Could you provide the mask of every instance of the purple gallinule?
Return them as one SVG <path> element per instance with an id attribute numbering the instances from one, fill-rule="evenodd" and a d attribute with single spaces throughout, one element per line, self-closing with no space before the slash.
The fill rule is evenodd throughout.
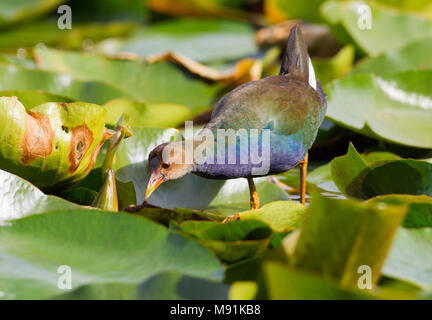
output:
<path id="1" fill-rule="evenodd" d="M 316 81 L 314 73 L 300 27 L 294 26 L 290 32 L 279 75 L 249 82 L 238 87 L 227 94 L 218 102 L 212 114 L 210 121 L 192 141 L 185 141 L 166 143 L 157 146 L 149 155 L 150 176 L 145 195 L 146 200 L 162 182 L 179 178 L 189 173 L 193 173 L 211 179 L 228 179 L 244 177 L 248 179 L 251 198 L 251 206 L 254 210 L 259 207 L 259 200 L 252 177 L 283 173 L 299 163 L 301 170 L 301 203 L 305 202 L 306 175 L 308 156 L 308 151 L 312 145 L 325 115 L 327 104 L 320 83 Z M 240 133 L 246 132 L 246 140 Z M 220 131 L 227 135 L 219 135 Z M 234 132 L 234 138 L 229 141 Z"/>

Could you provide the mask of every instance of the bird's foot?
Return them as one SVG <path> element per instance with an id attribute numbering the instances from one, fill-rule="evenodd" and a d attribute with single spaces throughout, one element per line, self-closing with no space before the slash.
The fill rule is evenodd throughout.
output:
<path id="1" fill-rule="evenodd" d="M 236 214 L 235 214 L 231 216 L 226 217 L 221 223 L 223 224 L 224 223 L 240 220 L 240 214 L 238 213 Z"/>

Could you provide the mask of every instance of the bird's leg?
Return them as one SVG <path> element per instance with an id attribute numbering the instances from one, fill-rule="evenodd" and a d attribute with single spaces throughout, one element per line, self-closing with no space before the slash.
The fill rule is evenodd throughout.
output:
<path id="1" fill-rule="evenodd" d="M 259 198 L 255 186 L 253 179 L 254 178 L 247 178 L 249 187 L 250 195 L 250 205 L 251 209 L 258 209 L 260 204 Z"/>
<path id="2" fill-rule="evenodd" d="M 305 204 L 306 188 L 306 179 L 308 160 L 308 152 L 304 158 L 305 159 L 299 162 L 300 172 L 300 200 L 301 204 Z"/>
<path id="3" fill-rule="evenodd" d="M 258 194 L 256 190 L 253 178 L 247 178 L 249 187 L 250 195 L 250 206 L 252 210 L 258 209 L 260 204 Z M 225 223 L 235 221 L 240 219 L 241 214 L 237 213 L 224 219 L 221 223 Z"/>

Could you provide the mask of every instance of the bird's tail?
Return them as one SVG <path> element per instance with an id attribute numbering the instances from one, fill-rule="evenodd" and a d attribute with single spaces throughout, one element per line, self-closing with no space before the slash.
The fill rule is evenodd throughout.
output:
<path id="1" fill-rule="evenodd" d="M 281 68 L 279 75 L 285 75 L 289 74 L 296 73 L 305 79 L 305 81 L 308 81 L 310 85 L 316 89 L 316 83 L 315 74 L 307 50 L 307 46 L 304 40 L 300 27 L 296 25 L 291 29 L 287 45 L 282 61 Z"/>

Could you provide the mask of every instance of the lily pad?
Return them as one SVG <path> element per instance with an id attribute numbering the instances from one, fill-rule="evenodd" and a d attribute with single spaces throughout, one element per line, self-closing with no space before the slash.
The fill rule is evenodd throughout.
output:
<path id="1" fill-rule="evenodd" d="M 251 257 L 264 250 L 268 245 L 270 240 L 271 230 L 267 224 L 257 220 L 239 220 L 225 223 L 197 221 L 186 221 L 180 224 L 180 228 L 185 232 L 193 236 L 203 245 L 213 252 L 222 260 L 228 262 L 232 262 Z"/>
<path id="2" fill-rule="evenodd" d="M 226 218 L 220 215 L 216 215 L 211 213 L 203 212 L 196 210 L 181 208 L 171 209 L 157 208 L 145 207 L 136 212 L 132 212 L 136 215 L 144 217 L 168 226 L 173 221 L 179 224 L 185 221 L 191 220 L 208 221 L 222 221 Z"/>
<path id="3" fill-rule="evenodd" d="M 181 20 L 170 20 L 151 25 L 151 26 L 139 29 L 130 37 L 125 41 L 119 41 L 116 46 L 110 38 L 98 46 L 104 52 L 112 54 L 120 52 L 129 52 L 134 53 L 141 57 L 147 57 L 150 55 L 161 54 L 169 51 L 179 53 L 199 62 L 234 60 L 245 56 L 249 56 L 254 54 L 258 51 L 254 41 L 254 31 L 252 27 L 245 23 L 227 20 L 205 19 L 185 19 Z"/>
<path id="4" fill-rule="evenodd" d="M 337 123 L 352 130 L 371 137 L 413 147 L 432 148 L 432 97 L 429 84 L 432 80 L 432 71 L 426 70 L 424 71 L 412 71 L 390 75 L 378 76 L 371 74 L 356 74 L 334 81 L 327 86 L 326 92 L 328 96 L 328 109 L 327 116 Z"/>
<path id="5" fill-rule="evenodd" d="M 39 67 L 45 70 L 56 71 L 74 78 L 86 81 L 100 81 L 118 88 L 127 93 L 126 97 L 149 103 L 173 103 L 180 104 L 202 111 L 210 106 L 221 87 L 215 84 L 211 85 L 187 76 L 175 66 L 167 62 L 157 62 L 150 64 L 143 60 L 130 60 L 112 59 L 98 55 L 62 51 L 51 49 L 35 49 L 35 54 Z"/>
<path id="6" fill-rule="evenodd" d="M 356 44 L 370 56 L 376 56 L 386 51 L 400 48 L 411 42 L 424 38 L 432 36 L 432 21 L 419 15 L 402 12 L 374 3 L 367 3 L 359 1 L 328 1 L 320 9 L 321 13 L 328 22 L 335 26 L 339 25 L 343 27 L 344 31 L 354 40 Z M 360 23 L 362 27 L 358 27 Z M 387 31 L 392 30 L 392 32 Z"/>
<path id="7" fill-rule="evenodd" d="M 361 189 L 361 186 L 365 176 L 371 171 L 371 169 L 368 164 L 360 154 L 356 150 L 352 144 L 350 143 L 347 154 L 346 155 L 334 158 L 331 162 L 331 174 L 335 183 L 341 191 L 348 195 L 355 197 L 362 198 L 363 196 Z"/>
<path id="8" fill-rule="evenodd" d="M 428 291 L 432 291 L 432 256 L 430 253 L 432 250 L 432 228 L 408 229 L 400 228 L 397 233 L 395 240 L 383 269 L 383 273 L 387 276 L 399 279 L 416 285 Z"/>
<path id="9" fill-rule="evenodd" d="M 313 66 L 316 73 L 316 76 L 321 82 L 324 86 L 329 82 L 333 80 L 341 77 L 348 73 L 351 69 L 354 61 L 354 47 L 351 45 L 347 45 L 338 52 L 335 56 L 330 59 L 317 58 L 313 60 Z"/>
<path id="10" fill-rule="evenodd" d="M 46 195 L 36 187 L 27 181 L 11 173 L 1 170 L 0 171 L 0 179 L 1 183 L 0 188 L 0 201 L 2 205 L 0 208 L 0 225 L 8 222 L 8 221 L 26 217 L 30 215 L 54 211 L 75 209 L 79 206 L 55 196 Z"/>
<path id="11" fill-rule="evenodd" d="M 432 196 L 432 164 L 424 161 L 406 159 L 408 160 L 400 160 L 383 164 L 375 167 L 364 179 L 362 186 L 362 191 L 365 196 L 369 198 L 377 195 L 392 194 L 429 195 L 427 196 Z"/>
<path id="12" fill-rule="evenodd" d="M 5 298 L 22 299 L 41 299 L 56 296 L 63 293 L 58 284 L 64 271 L 70 268 L 72 289 L 91 283 L 113 283 L 138 284 L 163 271 L 175 271 L 196 277 L 209 277 L 220 269 L 221 265 L 214 256 L 196 242 L 168 230 L 164 227 L 149 220 L 124 213 L 112 213 L 82 209 L 73 211 L 47 213 L 16 221 L 10 226 L 0 227 L 0 285 Z M 65 265 L 64 269 L 58 268 Z"/>
<path id="13" fill-rule="evenodd" d="M 264 0 L 264 7 L 267 18 L 272 22 L 279 22 L 287 20 L 296 19 L 303 19 L 312 22 L 322 22 L 322 17 L 320 16 L 319 9 L 321 5 L 326 1 L 324 0 L 316 0 L 312 1 L 306 5 L 305 3 L 298 1 L 274 0 Z"/>
<path id="14" fill-rule="evenodd" d="M 16 97 L 0 97 L 0 107 L 1 121 L 4 125 L 0 131 L 0 137 L 4 142 L 0 149 L 0 168 L 20 176 L 30 181 L 39 187 L 47 189 L 57 185 L 71 184 L 83 178 L 88 174 L 95 162 L 99 149 L 105 140 L 111 135 L 104 126 L 105 111 L 101 106 L 85 103 L 46 103 L 33 108 L 27 112 L 25 108 Z"/>
<path id="15" fill-rule="evenodd" d="M 110 101 L 103 105 L 107 111 L 107 124 L 115 125 L 120 116 L 124 113 L 129 114 L 129 123 L 131 126 L 135 126 L 159 128 L 172 128 L 181 125 L 185 120 L 190 119 L 195 115 L 190 108 L 183 105 L 171 103 L 148 104 L 130 99 L 126 98 L 119 98 Z"/>
<path id="16" fill-rule="evenodd" d="M 390 153 L 384 152 L 373 153 L 363 156 L 358 153 L 352 144 L 350 144 L 347 154 L 343 156 L 333 159 L 331 163 L 331 170 L 334 181 L 340 190 L 346 194 L 354 197 L 366 199 L 380 195 L 389 194 L 432 195 L 432 184 L 430 183 L 432 168 L 432 164 L 425 161 L 414 160 L 410 159 L 402 159 Z"/>
<path id="17" fill-rule="evenodd" d="M 102 82 L 94 81 L 82 81 L 74 79 L 69 75 L 39 70 L 27 69 L 10 64 L 9 65 L 0 63 L 0 91 L 20 90 L 39 90 L 51 94 L 66 97 L 75 101 L 82 101 L 99 104 L 103 104 L 113 99 L 126 96 L 128 95 L 120 89 Z"/>
<path id="18" fill-rule="evenodd" d="M 325 197 L 342 199 L 346 197 L 338 188 L 333 180 L 330 168 L 331 163 L 330 162 L 316 168 L 312 170 L 308 169 L 308 172 L 306 178 L 307 186 L 307 190 L 315 190 Z M 281 175 L 276 176 L 276 178 L 285 185 L 285 190 L 290 193 L 294 193 L 299 194 L 300 184 L 300 171 L 296 169 L 291 169 L 291 170 Z"/>
<path id="19" fill-rule="evenodd" d="M 8 23 L 15 22 L 31 17 L 37 16 L 42 14 L 58 6 L 66 0 L 26 0 L 28 1 L 8 2 L 2 2 L 0 5 L 0 26 Z"/>
<path id="20" fill-rule="evenodd" d="M 245 0 L 233 0 L 229 1 L 223 0 L 208 0 L 204 1 L 200 0 L 184 0 L 180 2 L 173 0 L 150 0 L 146 2 L 150 8 L 155 11 L 158 12 L 175 16 L 200 16 L 205 17 L 212 16 L 236 19 L 245 19 L 249 17 L 249 13 L 241 10 L 241 5 L 245 4 Z"/>
<path id="21" fill-rule="evenodd" d="M 71 292 L 55 297 L 55 299 L 66 300 L 113 300 L 137 300 L 210 300 L 215 299 L 220 300 L 228 298 L 229 286 L 220 282 L 213 280 L 187 276 L 177 272 L 162 272 L 137 285 L 127 284 L 91 284 L 82 286 Z"/>
<path id="22" fill-rule="evenodd" d="M 402 221 L 406 212 L 406 207 L 400 206 L 357 202 L 352 200 L 337 200 L 323 198 L 314 194 L 309 212 L 302 226 L 301 233 L 292 258 L 294 266 L 300 269 L 314 272 L 327 278 L 336 280 L 344 288 L 355 287 L 359 278 L 359 267 L 367 265 L 371 270 L 371 283 L 376 283 L 380 276 L 380 271 L 390 248 L 394 236 L 398 227 Z"/>

